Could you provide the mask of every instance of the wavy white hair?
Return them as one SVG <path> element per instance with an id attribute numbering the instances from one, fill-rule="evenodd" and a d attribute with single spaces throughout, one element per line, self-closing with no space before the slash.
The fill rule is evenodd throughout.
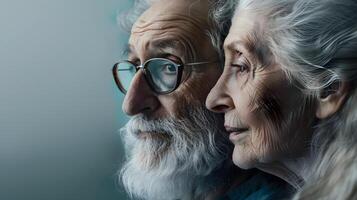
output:
<path id="1" fill-rule="evenodd" d="M 315 130 L 311 144 L 311 149 L 317 156 L 310 175 L 302 189 L 297 192 L 294 199 L 335 200 L 341 199 L 357 199 L 357 92 L 356 88 L 357 78 L 357 0 L 266 0 L 262 1 L 250 0 L 240 0 L 236 13 L 243 9 L 259 13 L 266 17 L 266 33 L 263 39 L 278 62 L 282 64 L 283 69 L 292 82 L 301 88 L 305 92 L 307 100 L 313 101 L 320 97 L 330 87 L 341 82 L 348 82 L 351 86 L 347 100 L 340 110 L 328 119 L 318 121 Z"/>

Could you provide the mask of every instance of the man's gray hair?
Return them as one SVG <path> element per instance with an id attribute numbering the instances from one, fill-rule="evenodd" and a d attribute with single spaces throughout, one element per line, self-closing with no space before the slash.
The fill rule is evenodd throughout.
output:
<path id="1" fill-rule="evenodd" d="M 263 1 L 251 0 L 241 0 L 236 11 L 247 10 L 262 14 L 266 17 L 266 32 L 263 39 L 268 46 L 276 61 L 281 64 L 283 69 L 290 80 L 305 92 L 307 101 L 319 98 L 327 91 L 335 86 L 339 86 L 343 81 L 351 84 L 346 101 L 340 110 L 328 119 L 318 121 L 315 130 L 311 144 L 311 150 L 317 155 L 313 169 L 303 188 L 295 195 L 295 199 L 357 199 L 357 92 L 356 88 L 357 84 L 357 0 L 267 0 Z"/>
<path id="2" fill-rule="evenodd" d="M 209 4 L 209 13 L 208 17 L 209 25 L 205 31 L 209 37 L 213 46 L 219 57 L 222 64 L 224 61 L 223 42 L 229 31 L 231 23 L 231 18 L 232 18 L 236 3 L 236 0 L 208 0 Z M 142 14 L 149 8 L 152 3 L 157 0 L 134 0 L 134 4 L 133 8 L 126 12 L 118 15 L 117 20 L 120 27 L 129 33 L 133 25 L 140 16 Z M 195 1 L 199 1 L 201 0 L 196 0 L 191 2 L 195 4 Z"/>

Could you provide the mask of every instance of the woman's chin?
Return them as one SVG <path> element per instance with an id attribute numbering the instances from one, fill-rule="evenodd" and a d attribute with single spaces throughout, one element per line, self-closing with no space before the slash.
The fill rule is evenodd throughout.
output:
<path id="1" fill-rule="evenodd" d="M 239 145 L 235 145 L 232 157 L 233 163 L 237 166 L 243 169 L 249 169 L 254 168 L 257 164 L 257 159 L 253 152 L 248 150 L 249 149 L 243 149 L 245 148 Z"/>

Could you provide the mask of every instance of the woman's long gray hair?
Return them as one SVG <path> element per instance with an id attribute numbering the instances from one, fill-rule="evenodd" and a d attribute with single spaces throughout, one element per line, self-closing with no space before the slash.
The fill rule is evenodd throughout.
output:
<path id="1" fill-rule="evenodd" d="M 283 69 L 292 82 L 302 89 L 306 95 L 306 99 L 314 101 L 322 96 L 332 88 L 337 87 L 344 81 L 350 85 L 347 99 L 340 110 L 328 119 L 318 121 L 311 143 L 311 149 L 317 156 L 314 164 L 314 168 L 310 170 L 311 174 L 302 189 L 297 192 L 294 199 L 334 199 L 357 199 L 357 89 L 357 0 L 266 0 L 262 1 L 250 0 L 240 0 L 236 13 L 243 9 L 248 9 L 266 16 L 266 32 L 264 40 L 268 45 L 277 62 L 281 64 Z"/>

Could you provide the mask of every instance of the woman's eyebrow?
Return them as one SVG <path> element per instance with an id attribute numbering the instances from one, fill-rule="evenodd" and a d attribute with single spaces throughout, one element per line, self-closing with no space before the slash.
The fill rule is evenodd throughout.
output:
<path id="1" fill-rule="evenodd" d="M 271 60 L 266 56 L 269 55 L 269 51 L 267 45 L 263 42 L 261 37 L 256 33 L 250 33 L 243 39 L 245 40 L 234 40 L 224 45 L 224 49 L 227 50 L 233 51 L 237 51 L 238 47 L 243 48 L 248 54 L 247 56 L 252 58 L 256 57 L 255 58 L 264 65 L 266 65 Z"/>
<path id="2" fill-rule="evenodd" d="M 243 46 L 243 47 L 245 46 L 244 42 L 243 42 L 240 40 L 236 40 L 232 41 L 228 42 L 230 43 L 225 43 L 224 45 L 224 49 L 229 50 L 235 51 L 236 50 L 238 46 Z"/>
<path id="3" fill-rule="evenodd" d="M 248 39 L 244 39 L 246 40 L 234 40 L 230 42 L 229 43 L 224 45 L 224 49 L 227 50 L 229 50 L 235 52 L 239 50 L 240 48 L 240 52 L 241 50 L 243 54 L 246 54 L 246 56 L 254 56 L 256 52 L 255 48 L 256 46 L 253 42 L 252 44 L 252 40 Z"/>

